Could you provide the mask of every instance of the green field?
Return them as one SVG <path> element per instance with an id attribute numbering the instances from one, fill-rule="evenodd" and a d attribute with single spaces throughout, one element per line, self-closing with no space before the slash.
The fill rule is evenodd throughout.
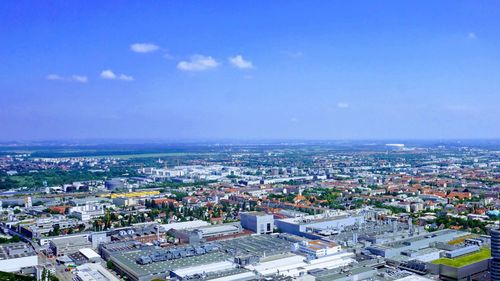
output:
<path id="1" fill-rule="evenodd" d="M 435 264 L 441 264 L 453 267 L 458 268 L 477 262 L 487 259 L 491 258 L 491 250 L 487 248 L 483 248 L 478 252 L 466 255 L 456 258 L 452 259 L 448 258 L 441 258 L 436 260 L 431 263 Z"/>

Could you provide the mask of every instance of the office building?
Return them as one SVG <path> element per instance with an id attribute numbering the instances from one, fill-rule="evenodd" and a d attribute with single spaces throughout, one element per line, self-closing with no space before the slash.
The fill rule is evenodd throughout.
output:
<path id="1" fill-rule="evenodd" d="M 500 281 L 500 229 L 491 229 L 490 233 L 491 239 L 491 252 L 492 258 L 490 262 L 490 266 L 491 280 L 494 281 Z"/>

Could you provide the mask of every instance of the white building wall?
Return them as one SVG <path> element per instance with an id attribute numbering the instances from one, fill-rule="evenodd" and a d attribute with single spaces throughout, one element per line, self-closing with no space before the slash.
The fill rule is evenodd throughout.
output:
<path id="1" fill-rule="evenodd" d="M 18 271 L 22 268 L 26 267 L 35 266 L 38 264 L 38 257 L 39 256 L 35 255 L 34 256 L 30 256 L 18 258 L 10 259 L 0 260 L 0 271 L 9 272 L 14 272 Z"/>

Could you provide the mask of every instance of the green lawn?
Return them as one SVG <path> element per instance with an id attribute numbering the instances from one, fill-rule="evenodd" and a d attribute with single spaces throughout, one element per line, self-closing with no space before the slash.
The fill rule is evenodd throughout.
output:
<path id="1" fill-rule="evenodd" d="M 436 260 L 431 263 L 435 264 L 441 264 L 453 267 L 458 268 L 480 261 L 487 259 L 491 257 L 491 250 L 487 248 L 483 248 L 478 252 L 466 255 L 456 258 L 452 259 L 446 258 L 441 258 Z"/>

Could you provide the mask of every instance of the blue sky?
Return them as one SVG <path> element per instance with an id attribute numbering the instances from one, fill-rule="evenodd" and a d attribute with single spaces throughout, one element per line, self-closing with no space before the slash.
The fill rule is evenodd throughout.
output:
<path id="1" fill-rule="evenodd" d="M 0 140 L 87 139 L 99 138 L 166 139 L 405 139 L 500 138 L 500 3 L 495 1 L 26 1 L 3 1 L 0 7 Z"/>

